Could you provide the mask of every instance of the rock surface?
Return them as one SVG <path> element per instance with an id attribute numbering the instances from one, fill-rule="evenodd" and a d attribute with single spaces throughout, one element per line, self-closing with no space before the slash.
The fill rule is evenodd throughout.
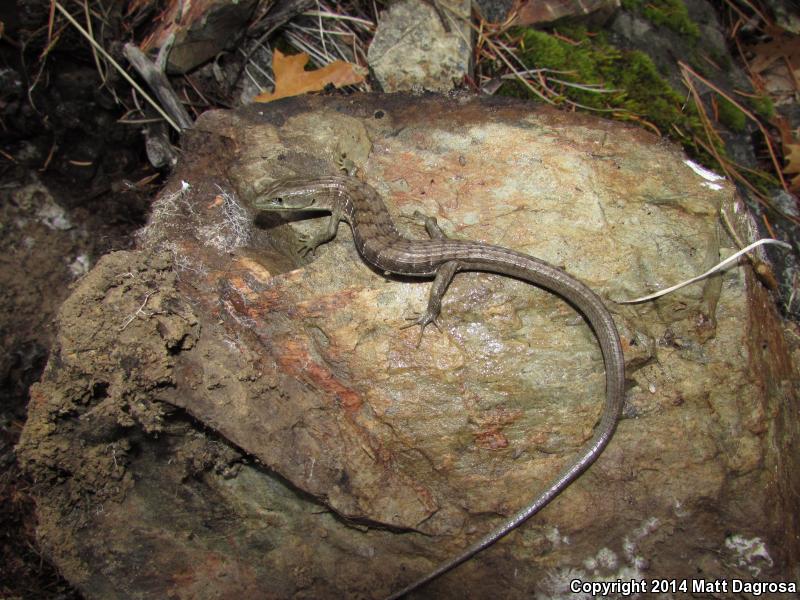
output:
<path id="1" fill-rule="evenodd" d="M 469 74 L 472 49 L 471 39 L 472 33 L 468 22 L 470 7 L 469 3 L 458 0 L 427 2 L 420 0 L 405 0 L 393 4 L 381 14 L 377 30 L 368 50 L 368 62 L 384 92 L 424 91 L 449 92 Z"/>
<path id="2" fill-rule="evenodd" d="M 733 210 L 732 187 L 704 179 L 678 151 L 638 129 L 495 99 L 371 95 L 291 99 L 238 112 L 207 112 L 192 133 L 182 165 L 155 205 L 139 251 L 108 255 L 81 283 L 60 312 L 58 342 L 43 380 L 33 389 L 30 416 L 20 444 L 20 458 L 37 481 L 43 546 L 88 597 L 220 597 L 375 598 L 397 589 L 452 555 L 529 501 L 591 434 L 603 400 L 603 364 L 596 341 L 582 318 L 556 296 L 515 281 L 484 274 L 459 274 L 445 297 L 441 333 L 427 331 L 419 348 L 415 329 L 397 330 L 405 315 L 424 306 L 428 284 L 385 278 L 360 261 L 346 226 L 311 258 L 297 256 L 298 236 L 320 226 L 320 219 L 287 223 L 275 216 L 254 215 L 247 201 L 277 177 L 334 174 L 341 154 L 358 166 L 358 175 L 379 190 L 404 235 L 425 237 L 414 210 L 435 216 L 448 235 L 510 246 L 563 267 L 606 298 L 622 335 L 629 379 L 625 417 L 608 449 L 588 472 L 524 527 L 425 590 L 420 597 L 488 597 L 501 589 L 505 598 L 565 598 L 569 579 L 694 578 L 787 579 L 797 561 L 796 422 L 786 407 L 796 404 L 796 380 L 788 349 L 767 294 L 743 266 L 651 303 L 628 306 L 614 304 L 698 274 L 735 249 L 716 224 L 718 209 Z"/>

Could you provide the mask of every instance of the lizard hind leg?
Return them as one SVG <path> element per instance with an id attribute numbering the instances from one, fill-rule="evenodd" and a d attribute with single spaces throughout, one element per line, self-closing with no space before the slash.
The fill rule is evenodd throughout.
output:
<path id="1" fill-rule="evenodd" d="M 407 318 L 411 322 L 400 328 L 403 329 L 416 325 L 420 325 L 420 334 L 416 345 L 418 348 L 421 343 L 424 332 L 427 325 L 432 324 L 441 332 L 437 320 L 440 314 L 442 298 L 454 276 L 462 267 L 459 261 L 453 260 L 440 265 L 436 273 L 430 292 L 427 306 L 424 312 Z"/>

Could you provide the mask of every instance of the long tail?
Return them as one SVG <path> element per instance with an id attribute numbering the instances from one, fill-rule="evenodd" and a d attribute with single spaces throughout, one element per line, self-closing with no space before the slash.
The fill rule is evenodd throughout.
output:
<path id="1" fill-rule="evenodd" d="M 460 554 L 442 564 L 431 572 L 390 596 L 385 600 L 396 600 L 456 567 L 508 534 L 542 509 L 590 466 L 601 453 L 612 437 L 624 403 L 624 360 L 617 330 L 612 317 L 598 296 L 586 286 L 561 270 L 535 258 L 499 247 L 490 247 L 481 261 L 473 261 L 469 269 L 499 273 L 524 280 L 549 290 L 563 297 L 571 303 L 586 317 L 600 343 L 606 369 L 606 400 L 601 418 L 593 436 L 576 456 L 562 470 L 553 482 L 527 506 L 523 508 L 502 525 L 471 545 Z"/>

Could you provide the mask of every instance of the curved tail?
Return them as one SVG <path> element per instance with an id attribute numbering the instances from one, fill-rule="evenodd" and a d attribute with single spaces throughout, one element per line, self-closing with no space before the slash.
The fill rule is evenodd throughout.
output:
<path id="1" fill-rule="evenodd" d="M 492 272 L 515 277 L 551 291 L 566 299 L 582 313 L 591 326 L 600 343 L 606 370 L 606 400 L 600 420 L 591 439 L 586 443 L 575 457 L 564 466 L 556 478 L 528 505 L 515 514 L 502 525 L 471 545 L 457 556 L 445 562 L 429 573 L 390 596 L 385 600 L 396 600 L 461 564 L 509 533 L 541 510 L 591 465 L 601 453 L 612 437 L 624 403 L 624 360 L 618 333 L 612 317 L 598 296 L 589 288 L 560 269 L 527 255 L 496 246 L 483 246 L 483 255 L 480 260 L 466 260 L 458 258 L 463 270 L 474 270 Z"/>

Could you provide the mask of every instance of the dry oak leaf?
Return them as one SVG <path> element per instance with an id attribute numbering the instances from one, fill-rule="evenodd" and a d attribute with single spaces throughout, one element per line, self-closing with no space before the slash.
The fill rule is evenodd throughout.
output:
<path id="1" fill-rule="evenodd" d="M 796 192 L 800 191 L 800 143 L 798 144 L 788 144 L 784 146 L 785 158 L 787 164 L 784 168 L 784 173 L 788 175 L 794 175 L 789 186 L 791 191 Z"/>
<path id="2" fill-rule="evenodd" d="M 756 55 L 749 65 L 751 70 L 756 73 L 760 73 L 767 69 L 774 62 L 779 59 L 784 59 L 788 63 L 791 70 L 795 71 L 800 68 L 800 37 L 780 30 L 776 28 L 771 28 L 768 32 L 774 37 L 771 41 L 757 44 L 751 48 Z"/>
<path id="3" fill-rule="evenodd" d="M 353 64 L 338 60 L 319 69 L 310 71 L 304 69 L 310 57 L 304 53 L 286 56 L 276 49 L 273 56 L 273 70 L 275 78 L 275 90 L 271 92 L 262 92 L 254 98 L 254 102 L 269 102 L 280 98 L 287 97 L 324 89 L 327 85 L 332 84 L 336 87 L 358 84 L 364 81 L 363 69 Z"/>

